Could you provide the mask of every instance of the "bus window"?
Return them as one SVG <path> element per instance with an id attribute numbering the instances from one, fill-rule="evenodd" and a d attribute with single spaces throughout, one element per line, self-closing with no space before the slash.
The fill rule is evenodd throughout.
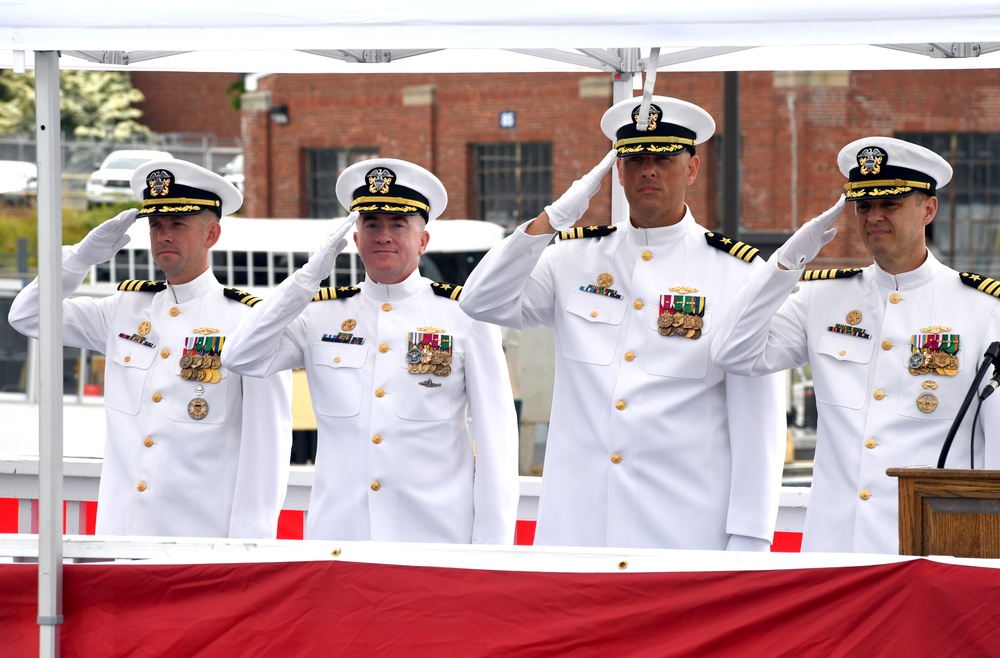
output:
<path id="1" fill-rule="evenodd" d="M 464 285 L 471 272 L 484 256 L 486 252 L 460 252 L 440 253 L 428 252 L 421 257 L 420 268 L 423 275 L 431 279 L 460 285 Z"/>
<path id="2" fill-rule="evenodd" d="M 9 393 L 24 393 L 27 387 L 28 367 L 28 339 L 13 329 L 5 320 L 0 325 L 0 392 Z M 0 301 L 0 314 L 3 318 L 7 318 L 13 298 L 3 297 Z"/>

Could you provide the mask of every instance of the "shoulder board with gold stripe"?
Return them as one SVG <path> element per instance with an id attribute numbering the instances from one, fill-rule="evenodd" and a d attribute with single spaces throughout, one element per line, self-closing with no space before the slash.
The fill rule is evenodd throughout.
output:
<path id="1" fill-rule="evenodd" d="M 320 289 L 318 293 L 312 299 L 313 302 L 333 300 L 344 299 L 350 298 L 360 292 L 360 288 L 353 286 L 341 286 L 337 287 L 328 287 Z"/>
<path id="2" fill-rule="evenodd" d="M 435 294 L 457 301 L 460 297 L 463 286 L 442 282 L 432 282 L 431 287 Z"/>
<path id="3" fill-rule="evenodd" d="M 836 279 L 844 279 L 853 277 L 862 273 L 861 268 L 853 268 L 837 269 L 827 269 L 809 270 L 805 271 L 802 277 L 802 281 L 810 281 Z"/>
<path id="4" fill-rule="evenodd" d="M 969 272 L 961 272 L 960 276 L 962 283 L 995 297 L 1000 297 L 1000 280 L 985 276 Z"/>
<path id="5" fill-rule="evenodd" d="M 138 292 L 158 292 L 166 289 L 166 284 L 162 282 L 143 280 L 125 280 L 120 283 L 117 290 L 121 291 Z"/>
<path id="6" fill-rule="evenodd" d="M 731 239 L 722 234 L 710 231 L 705 233 L 705 239 L 709 245 L 744 261 L 751 262 L 754 258 L 758 257 L 759 249 L 741 241 Z"/>
<path id="7" fill-rule="evenodd" d="M 567 231 L 559 232 L 560 239 L 564 240 L 584 238 L 590 238 L 605 237 L 618 229 L 613 224 L 606 226 L 598 226 L 576 227 L 571 228 Z"/>
<path id="8" fill-rule="evenodd" d="M 229 298 L 240 302 L 251 307 L 262 301 L 262 298 L 241 290 L 228 287 L 224 289 L 224 295 Z"/>

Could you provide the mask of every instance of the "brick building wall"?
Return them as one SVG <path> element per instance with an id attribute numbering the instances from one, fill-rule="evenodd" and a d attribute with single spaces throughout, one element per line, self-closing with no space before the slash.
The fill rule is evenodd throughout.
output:
<path id="1" fill-rule="evenodd" d="M 141 90 L 146 100 L 136 106 L 143 111 L 141 122 L 158 133 L 176 132 L 214 135 L 219 145 L 238 145 L 241 135 L 241 114 L 231 106 L 231 100 L 237 96 L 226 89 L 232 84 L 241 82 L 243 75 L 234 73 L 204 73 L 132 71 L 131 76 L 133 87 Z"/>
<path id="2" fill-rule="evenodd" d="M 553 146 L 553 195 L 557 196 L 601 159 L 610 145 L 599 129 L 600 118 L 611 102 L 610 74 L 375 74 L 347 75 L 273 75 L 262 78 L 255 103 L 245 103 L 241 123 L 246 162 L 246 216 L 299 217 L 308 214 L 306 148 L 377 147 L 382 156 L 409 159 L 434 171 L 446 185 L 450 199 L 444 218 L 476 217 L 470 145 L 511 141 L 551 141 Z M 1000 70 L 953 71 L 789 72 L 745 72 L 740 74 L 741 168 L 741 229 L 789 232 L 836 201 L 844 181 L 836 166 L 836 156 L 843 144 L 865 135 L 907 132 L 998 132 L 1000 122 L 994 111 L 1000 93 Z M 725 137 L 723 73 L 659 73 L 655 92 L 699 103 L 717 119 L 717 135 Z M 720 139 L 698 148 L 702 161 L 699 177 L 687 197 L 698 221 L 711 228 L 720 226 Z M 816 266 L 867 264 L 848 209 L 838 222 L 841 237 L 824 250 Z M 610 178 L 592 202 L 586 219 L 599 223 L 610 217 Z M 287 104 L 291 120 L 287 125 L 277 125 L 266 119 L 268 106 Z M 517 128 L 502 130 L 497 117 L 505 109 L 517 112 Z"/>

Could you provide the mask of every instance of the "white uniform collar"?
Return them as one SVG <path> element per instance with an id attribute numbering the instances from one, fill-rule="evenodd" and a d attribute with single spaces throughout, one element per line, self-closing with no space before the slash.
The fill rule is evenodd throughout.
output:
<path id="1" fill-rule="evenodd" d="M 399 283 L 393 284 L 383 284 L 377 283 L 369 279 L 366 274 L 364 285 L 364 289 L 366 294 L 374 299 L 391 301 L 396 300 L 405 299 L 415 294 L 423 284 L 423 280 L 418 268 L 415 268 L 408 277 Z"/>
<path id="2" fill-rule="evenodd" d="M 633 225 L 630 220 L 619 225 L 620 229 L 625 228 L 626 240 L 639 246 L 646 246 L 672 243 L 679 240 L 690 231 L 696 223 L 688 207 L 685 203 L 685 215 L 680 221 L 673 225 L 653 228 L 638 228 Z"/>
<path id="3" fill-rule="evenodd" d="M 198 298 L 215 289 L 220 285 L 210 268 L 203 273 L 191 281 L 183 284 L 168 284 L 168 289 L 172 294 L 176 303 L 183 303 Z"/>
<path id="4" fill-rule="evenodd" d="M 882 269 L 877 263 L 872 266 L 874 271 L 875 279 L 879 286 L 888 290 L 905 290 L 918 288 L 928 283 L 941 273 L 944 267 L 928 249 L 927 257 L 923 264 L 914 270 L 896 275 L 891 274 Z"/>

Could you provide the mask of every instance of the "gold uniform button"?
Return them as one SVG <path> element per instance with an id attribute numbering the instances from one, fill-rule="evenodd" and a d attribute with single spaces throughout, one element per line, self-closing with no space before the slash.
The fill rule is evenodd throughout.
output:
<path id="1" fill-rule="evenodd" d="M 892 342 L 889 340 L 886 340 L 882 341 L 881 346 L 883 350 L 890 350 L 892 347 Z"/>
<path id="2" fill-rule="evenodd" d="M 633 305 L 636 310 L 640 310 L 642 309 L 644 305 L 642 301 L 640 300 L 636 300 L 633 304 Z"/>
<path id="3" fill-rule="evenodd" d="M 872 494 L 869 490 L 865 489 L 859 493 L 859 497 L 863 500 L 868 500 L 870 499 Z"/>
<path id="4" fill-rule="evenodd" d="M 840 356 L 844 356 L 846 355 L 846 351 L 842 350 L 838 352 Z"/>
<path id="5" fill-rule="evenodd" d="M 161 350 L 161 354 L 160 352 L 161 358 L 165 359 L 169 357 L 170 353 L 169 349 L 164 348 L 166 349 Z"/>
<path id="6" fill-rule="evenodd" d="M 597 317 L 598 314 L 597 311 L 591 311 L 590 314 L 591 317 Z"/>
<path id="7" fill-rule="evenodd" d="M 874 438 L 869 438 L 865 440 L 865 445 L 867 448 L 871 449 L 875 448 L 877 444 Z"/>
<path id="8" fill-rule="evenodd" d="M 137 490 L 140 492 L 144 492 L 147 488 L 146 482 L 140 481 L 137 486 Z"/>
<path id="9" fill-rule="evenodd" d="M 632 352 L 630 351 L 625 353 L 624 358 L 626 361 L 631 362 L 634 360 L 635 356 L 636 355 Z"/>
<path id="10" fill-rule="evenodd" d="M 622 400 L 619 400 L 615 405 L 616 409 L 620 411 L 625 409 L 627 407 L 626 403 Z"/>
<path id="11" fill-rule="evenodd" d="M 129 356 L 125 356 L 124 359 L 125 362 L 127 363 L 131 361 L 131 357 Z"/>
<path id="12" fill-rule="evenodd" d="M 373 481 L 370 486 L 371 490 L 376 491 L 377 491 L 381 488 L 381 484 L 377 481 Z"/>
<path id="13" fill-rule="evenodd" d="M 389 350 L 389 346 L 387 344 L 383 343 L 381 344 L 380 344 L 378 348 L 380 353 L 385 353 Z"/>
<path id="14" fill-rule="evenodd" d="M 154 393 L 152 396 L 152 400 L 155 404 L 156 403 L 160 402 L 162 399 L 162 395 L 159 393 Z"/>
<path id="15" fill-rule="evenodd" d="M 386 312 L 390 311 L 392 307 L 390 303 L 387 302 L 382 304 L 381 309 L 382 310 Z"/>
<path id="16" fill-rule="evenodd" d="M 172 317 L 176 317 L 180 314 L 180 310 L 176 307 L 172 307 L 169 311 L 169 313 Z"/>
<path id="17" fill-rule="evenodd" d="M 341 357 L 339 356 L 337 356 L 333 358 L 334 363 L 338 363 L 341 361 Z"/>
<path id="18" fill-rule="evenodd" d="M 873 396 L 875 400 L 880 400 L 884 399 L 885 395 L 885 393 L 881 390 L 876 390 Z"/>
<path id="19" fill-rule="evenodd" d="M 146 437 L 143 442 L 143 445 L 148 448 L 153 446 L 154 445 L 154 441 L 150 437 Z"/>
<path id="20" fill-rule="evenodd" d="M 890 295 L 889 299 L 890 303 L 894 304 L 898 304 L 899 303 L 901 299 L 900 295 L 894 293 Z"/>
<path id="21" fill-rule="evenodd" d="M 621 455 L 616 453 L 612 455 L 611 459 L 612 463 L 617 464 L 621 463 L 622 459 Z"/>
<path id="22" fill-rule="evenodd" d="M 375 397 L 380 398 L 384 397 L 385 393 L 384 389 L 378 387 L 375 391 Z"/>
<path id="23" fill-rule="evenodd" d="M 372 442 L 375 444 L 379 444 L 382 442 L 382 438 L 380 434 L 374 434 L 372 438 Z"/>
<path id="24" fill-rule="evenodd" d="M 651 260 L 653 256 L 651 252 L 647 250 L 643 252 L 641 256 L 644 261 L 649 261 Z"/>

